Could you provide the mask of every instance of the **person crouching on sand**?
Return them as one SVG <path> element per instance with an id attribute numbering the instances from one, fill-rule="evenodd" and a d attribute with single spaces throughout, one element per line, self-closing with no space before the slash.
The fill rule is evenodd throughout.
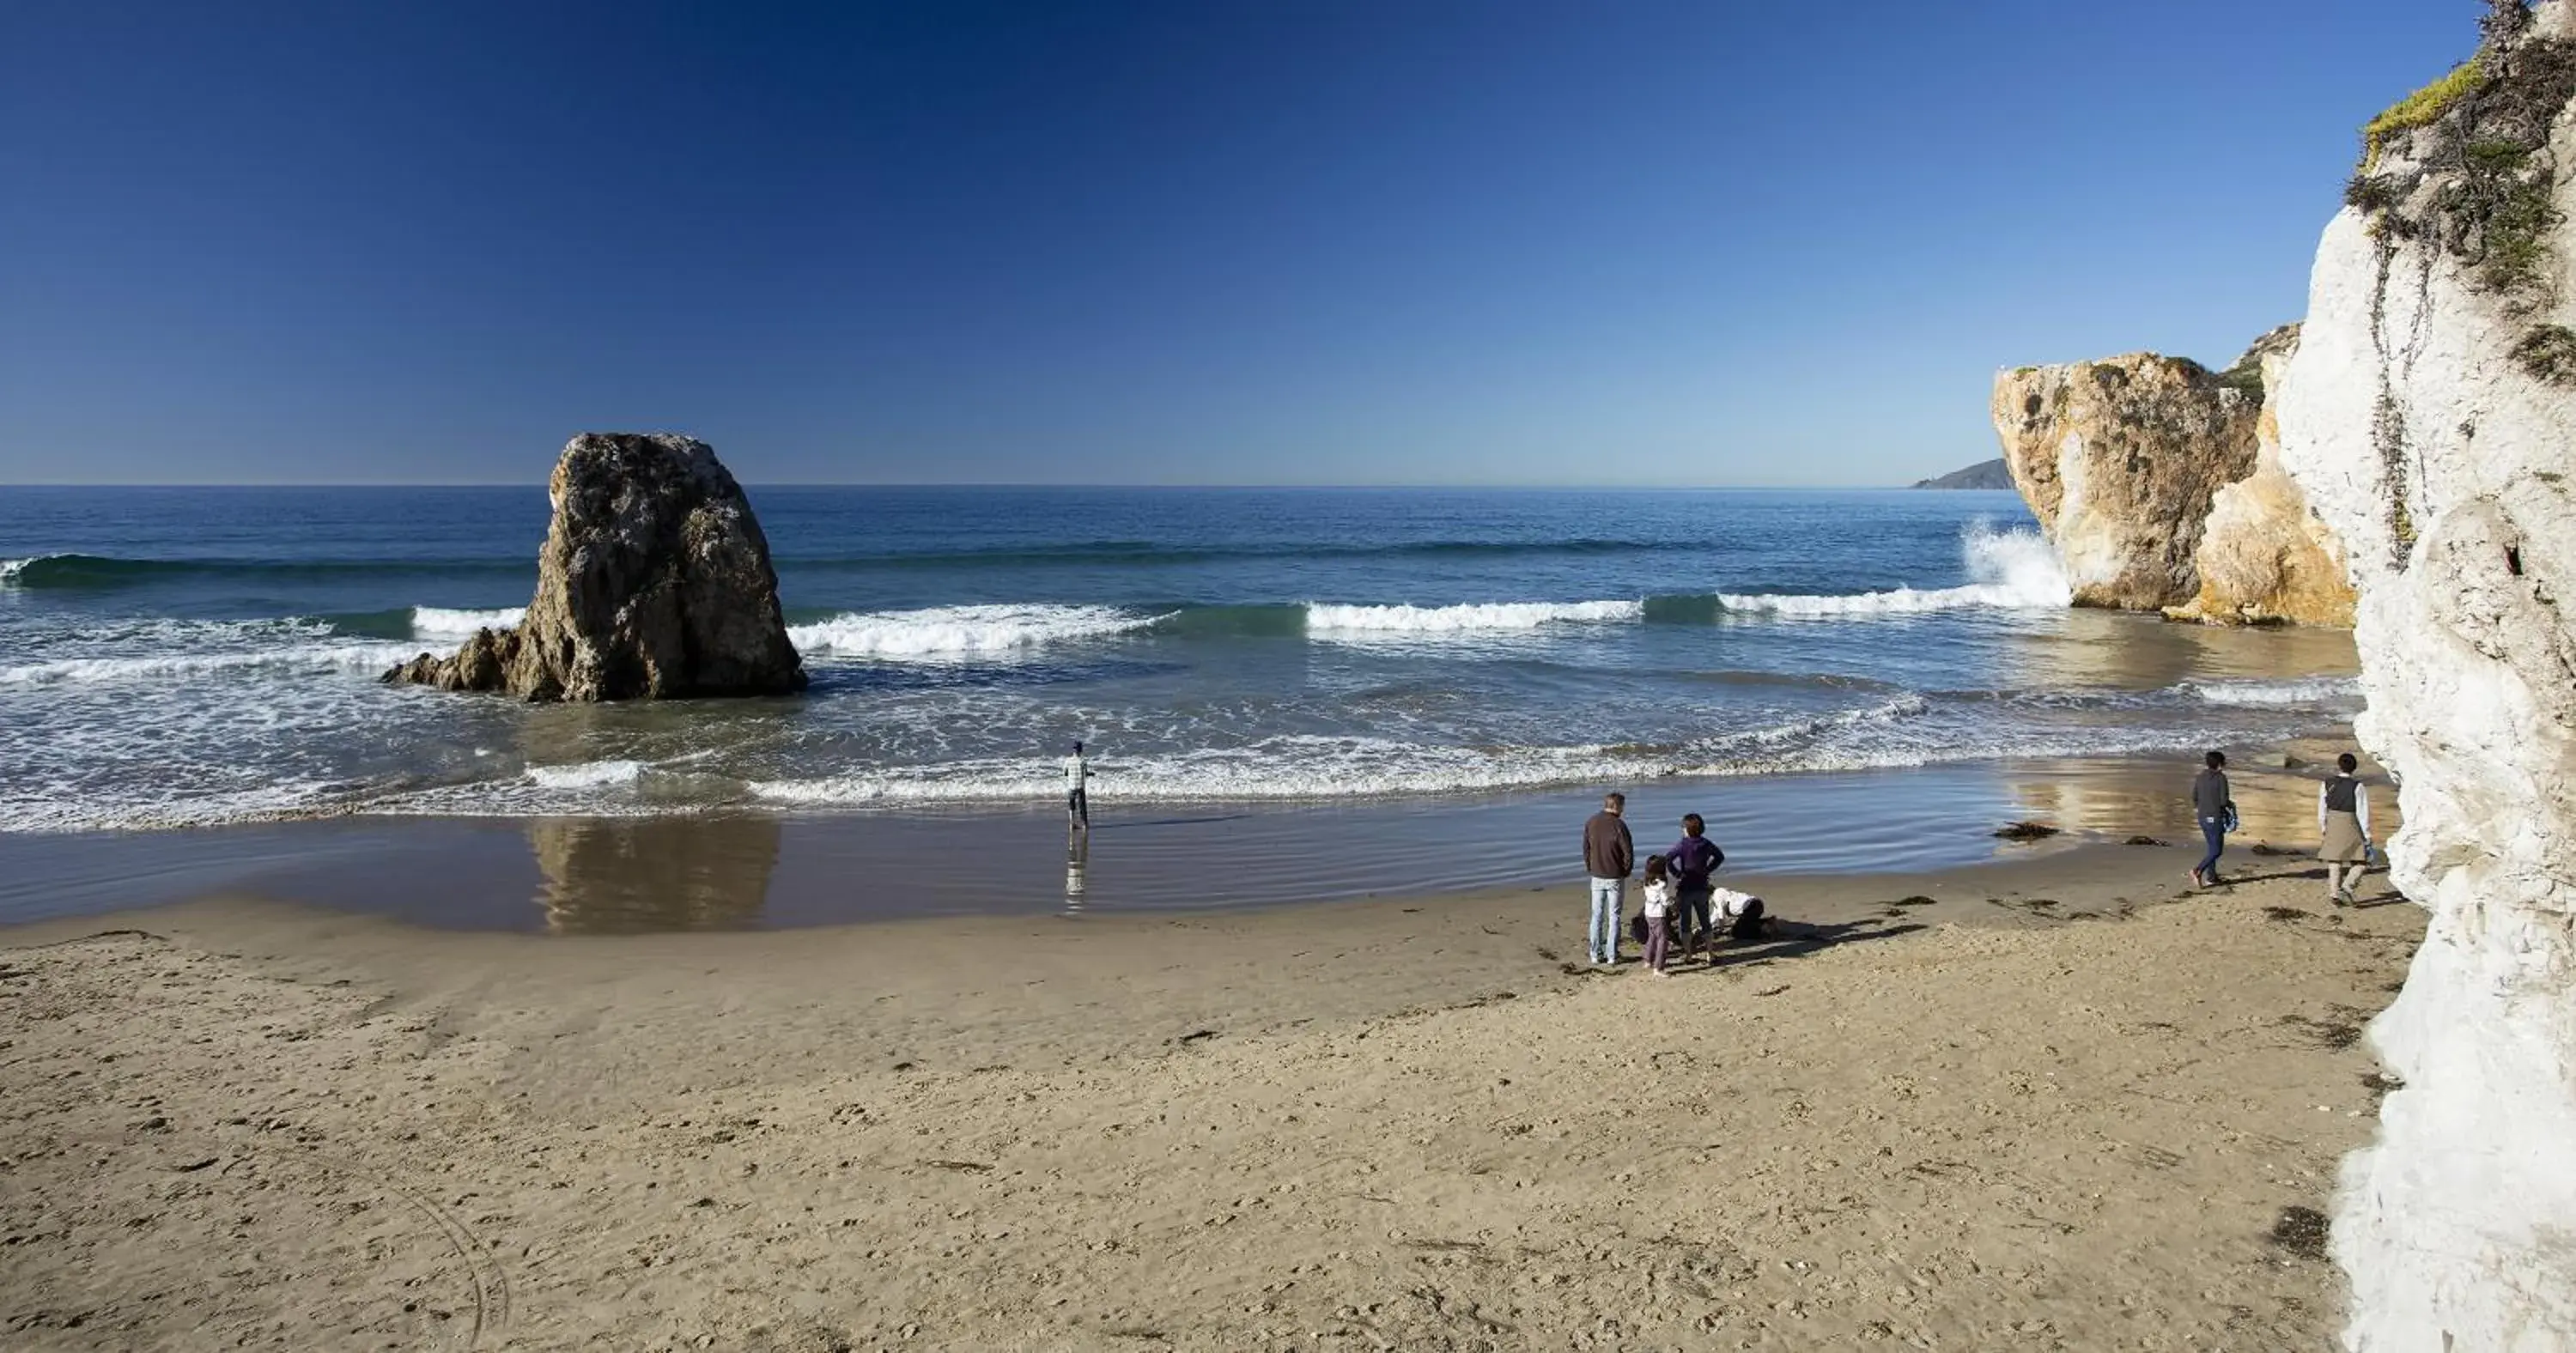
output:
<path id="1" fill-rule="evenodd" d="M 1686 814 L 1681 821 L 1684 836 L 1664 855 L 1675 880 L 1680 925 L 1685 943 L 1685 961 L 1695 957 L 1703 940 L 1709 944 L 1713 962 L 1714 938 L 1710 925 L 1711 874 L 1723 864 L 1724 852 L 1704 836 L 1704 821 L 1698 813 Z"/>
<path id="2" fill-rule="evenodd" d="M 1748 941 L 1763 939 L 1766 934 L 1766 907 L 1762 898 L 1723 887 L 1714 887 L 1710 895 L 1711 919 L 1713 927 L 1722 927 L 1729 938 Z"/>
<path id="3" fill-rule="evenodd" d="M 2371 846 L 2367 792 L 2356 777 L 2357 759 L 2348 752 L 2337 757 L 2338 773 L 2321 786 L 2318 815 L 2321 843 L 2317 857 L 2325 862 L 2331 900 L 2335 906 L 2350 906 L 2355 900 L 2351 890 L 2368 864 Z"/>
<path id="4" fill-rule="evenodd" d="M 1605 795 L 1602 809 L 1586 821 L 1583 836 L 1583 853 L 1589 881 L 1590 912 L 1587 933 L 1588 958 L 1595 965 L 1608 966 L 1617 964 L 1625 881 L 1634 868 L 1633 838 L 1623 819 L 1624 795 L 1616 792 Z"/>
<path id="5" fill-rule="evenodd" d="M 1665 975 L 1670 936 L 1670 914 L 1675 903 L 1676 887 L 1664 857 L 1656 856 L 1646 860 L 1643 877 L 1643 917 L 1646 926 L 1645 957 L 1648 972 L 1657 977 Z"/>

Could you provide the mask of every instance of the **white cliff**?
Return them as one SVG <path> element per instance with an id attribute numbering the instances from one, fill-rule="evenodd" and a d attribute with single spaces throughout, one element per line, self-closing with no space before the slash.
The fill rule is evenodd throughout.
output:
<path id="1" fill-rule="evenodd" d="M 2358 595 L 2356 630 L 2369 706 L 2357 734 L 2400 779 L 2404 826 L 2390 847 L 2395 883 L 2433 914 L 2403 992 L 2370 1029 L 2374 1046 L 2403 1086 L 2384 1100 L 2378 1142 L 2346 1161 L 2332 1244 L 2354 1287 L 2347 1347 L 2369 1353 L 2576 1349 L 2576 622 L 2576 385 L 2576 126 L 2566 109 L 2576 85 L 2576 26 L 2565 0 L 2532 11 L 2498 3 L 2480 59 L 2374 123 L 2370 159 L 2319 247 L 2304 335 L 2278 390 L 2282 463 L 2341 541 Z"/>

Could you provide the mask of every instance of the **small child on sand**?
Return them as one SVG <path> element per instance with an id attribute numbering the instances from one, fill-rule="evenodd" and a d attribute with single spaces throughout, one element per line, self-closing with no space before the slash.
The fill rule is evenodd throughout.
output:
<path id="1" fill-rule="evenodd" d="M 1647 928 L 1645 959 L 1648 971 L 1656 976 L 1664 976 L 1670 933 L 1670 913 L 1675 901 L 1676 887 L 1663 856 L 1651 856 L 1644 865 L 1643 913 Z"/>

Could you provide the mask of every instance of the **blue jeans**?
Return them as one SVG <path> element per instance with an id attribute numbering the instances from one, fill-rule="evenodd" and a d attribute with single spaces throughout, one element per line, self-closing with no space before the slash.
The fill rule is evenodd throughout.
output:
<path id="1" fill-rule="evenodd" d="M 1694 951 L 1704 942 L 1714 947 L 1711 909 L 1713 885 L 1704 884 L 1694 888 L 1685 884 L 1677 889 L 1673 919 L 1674 934 L 1688 951 Z"/>
<path id="2" fill-rule="evenodd" d="M 2214 877 L 2214 872 L 2224 847 L 2224 830 L 2223 819 L 2216 817 L 2204 817 L 2199 819 L 2200 826 L 2207 848 L 2207 854 L 2195 870 L 2205 877 Z"/>
<path id="3" fill-rule="evenodd" d="M 1589 960 L 1596 963 L 1613 963 L 1617 959 L 1624 898 L 1624 879 L 1595 878 L 1590 879 L 1590 918 L 1587 939 Z"/>

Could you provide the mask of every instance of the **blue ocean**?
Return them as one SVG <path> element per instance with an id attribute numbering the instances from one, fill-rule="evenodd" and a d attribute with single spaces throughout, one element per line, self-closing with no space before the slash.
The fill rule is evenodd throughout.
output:
<path id="1" fill-rule="evenodd" d="M 378 683 L 384 668 L 518 615 L 548 519 L 543 489 L 9 489 L 0 494 L 0 830 L 15 834 L 160 829 L 313 817 L 876 813 L 1055 802 L 1067 743 L 1093 748 L 1100 806 L 1386 802 L 2044 758 L 2162 755 L 2338 729 L 2358 706 L 2344 635 L 2221 632 L 2070 608 L 2053 556 L 2012 494 L 1937 492 L 754 488 L 794 635 L 814 680 L 800 699 L 552 708 Z"/>

